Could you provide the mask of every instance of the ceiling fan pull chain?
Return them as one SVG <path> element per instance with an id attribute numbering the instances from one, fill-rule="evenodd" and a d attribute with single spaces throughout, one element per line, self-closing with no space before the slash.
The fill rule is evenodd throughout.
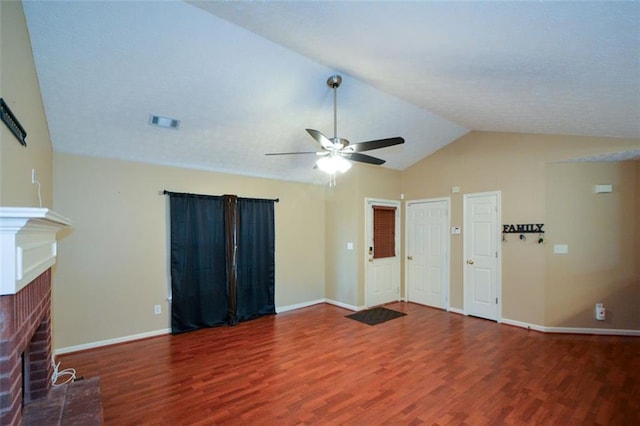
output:
<path id="1" fill-rule="evenodd" d="M 329 187 L 335 187 L 336 183 L 336 175 L 337 174 L 333 173 L 329 175 Z"/>

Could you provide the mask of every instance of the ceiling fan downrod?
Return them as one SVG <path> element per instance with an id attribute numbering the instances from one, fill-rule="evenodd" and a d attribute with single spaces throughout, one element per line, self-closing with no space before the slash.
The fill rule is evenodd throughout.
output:
<path id="1" fill-rule="evenodd" d="M 342 80 L 341 76 L 336 74 L 329 77 L 327 81 L 327 85 L 333 90 L 334 96 L 334 133 L 333 142 L 336 143 L 338 139 L 337 138 L 337 89 L 341 84 Z"/>

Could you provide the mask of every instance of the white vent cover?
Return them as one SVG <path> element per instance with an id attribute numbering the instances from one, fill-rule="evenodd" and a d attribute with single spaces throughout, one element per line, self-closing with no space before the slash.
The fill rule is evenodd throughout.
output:
<path id="1" fill-rule="evenodd" d="M 150 119 L 149 124 L 152 125 L 164 128 L 168 128 L 177 129 L 179 125 L 180 121 L 172 118 L 154 115 L 150 115 Z"/>

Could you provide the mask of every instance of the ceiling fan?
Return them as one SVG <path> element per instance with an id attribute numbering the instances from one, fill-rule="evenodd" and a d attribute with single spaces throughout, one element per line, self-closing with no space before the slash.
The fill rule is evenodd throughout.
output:
<path id="1" fill-rule="evenodd" d="M 330 183 L 335 184 L 335 172 L 345 173 L 352 165 L 348 160 L 376 165 L 382 165 L 386 161 L 360 152 L 378 149 L 401 144 L 405 142 L 402 137 L 396 137 L 369 141 L 351 144 L 348 140 L 337 136 L 337 88 L 341 85 L 342 79 L 340 75 L 332 75 L 327 81 L 327 85 L 334 91 L 334 138 L 328 138 L 318 130 L 312 129 L 305 129 L 321 146 L 322 150 L 318 151 L 271 153 L 265 155 L 284 155 L 307 154 L 314 154 L 321 157 L 316 163 L 316 167 L 326 172 L 332 177 Z"/>

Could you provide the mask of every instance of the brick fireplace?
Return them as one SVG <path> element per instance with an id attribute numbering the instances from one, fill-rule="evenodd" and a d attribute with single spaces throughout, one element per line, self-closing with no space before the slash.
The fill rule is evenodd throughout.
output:
<path id="1" fill-rule="evenodd" d="M 51 331 L 51 267 L 55 262 L 57 248 L 55 232 L 71 223 L 67 219 L 47 209 L 27 208 L 0 208 L 0 425 L 18 425 L 22 423 L 22 409 L 24 404 L 47 396 L 51 385 L 52 368 L 51 363 L 52 350 Z"/>
<path id="2" fill-rule="evenodd" d="M 0 331 L 0 384 L 0 399 L 1 403 L 0 424 L 12 425 L 20 423 L 22 404 L 46 396 L 50 387 L 52 373 L 51 360 L 51 325 L 50 312 L 51 290 L 51 270 L 49 269 L 14 295 L 0 295 L 0 316 L 2 320 Z"/>

